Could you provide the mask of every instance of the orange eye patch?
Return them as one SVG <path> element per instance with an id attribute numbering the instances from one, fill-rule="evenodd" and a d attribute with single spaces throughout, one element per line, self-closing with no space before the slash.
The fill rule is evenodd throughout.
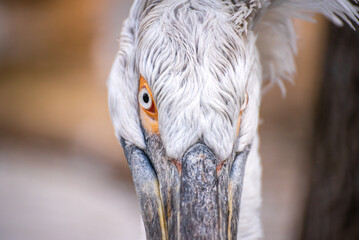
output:
<path id="1" fill-rule="evenodd" d="M 242 104 L 240 112 L 238 121 L 237 125 L 237 129 L 236 134 L 238 138 L 238 133 L 239 135 L 241 120 L 243 110 L 244 111 L 248 104 L 249 98 L 247 92 L 245 92 L 245 98 L 243 103 Z"/>
<path id="2" fill-rule="evenodd" d="M 138 100 L 140 108 L 139 110 L 142 123 L 143 126 L 147 132 L 147 133 L 152 134 L 157 134 L 159 133 L 158 124 L 158 115 L 156 105 L 153 99 L 152 93 L 146 80 L 141 76 L 139 85 L 139 89 Z"/>

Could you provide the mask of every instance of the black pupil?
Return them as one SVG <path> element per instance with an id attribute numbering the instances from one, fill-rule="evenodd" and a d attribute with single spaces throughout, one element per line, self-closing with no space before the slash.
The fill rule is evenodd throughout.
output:
<path id="1" fill-rule="evenodd" d="M 150 102 L 149 101 L 149 97 L 147 93 L 144 93 L 143 96 L 143 101 L 146 103 Z"/>

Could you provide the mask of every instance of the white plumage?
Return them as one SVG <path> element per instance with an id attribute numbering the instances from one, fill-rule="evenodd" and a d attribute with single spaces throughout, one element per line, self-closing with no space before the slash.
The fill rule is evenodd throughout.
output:
<path id="1" fill-rule="evenodd" d="M 245 0 L 241 1 L 197 0 L 156 0 L 135 0 L 128 19 L 124 22 L 120 42 L 120 49 L 113 66 L 108 82 L 110 111 L 117 138 L 123 137 L 140 148 L 145 148 L 144 138 L 140 125 L 137 99 L 140 74 L 148 81 L 158 108 L 159 128 L 161 137 L 168 157 L 179 158 L 183 152 L 200 139 L 222 159 L 226 159 L 233 151 L 239 152 L 249 144 L 253 146 L 247 161 L 242 198 L 239 228 L 239 239 L 258 239 L 262 235 L 259 212 L 261 200 L 260 189 L 261 167 L 258 152 L 257 128 L 260 101 L 262 88 L 277 83 L 284 89 L 282 79 L 291 80 L 295 69 L 293 55 L 296 51 L 296 36 L 292 21 L 293 17 L 310 19 L 310 13 L 316 12 L 324 15 L 340 26 L 342 21 L 359 23 L 357 8 L 346 0 Z M 248 105 L 243 112 L 238 137 L 236 131 L 239 114 L 243 107 L 247 93 L 249 99 Z"/>

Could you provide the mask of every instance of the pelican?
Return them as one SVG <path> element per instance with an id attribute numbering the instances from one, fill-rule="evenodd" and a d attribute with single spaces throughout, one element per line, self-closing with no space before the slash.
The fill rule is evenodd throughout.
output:
<path id="1" fill-rule="evenodd" d="M 295 70 L 293 55 L 296 50 L 296 38 L 292 17 L 310 19 L 311 13 L 320 13 L 338 25 L 358 23 L 357 7 L 347 0 L 139 0 L 135 0 L 129 14 L 123 25 L 120 41 L 120 48 L 113 65 L 108 82 L 109 108 L 116 135 L 124 150 L 132 174 L 147 239 L 258 239 L 262 237 L 260 216 L 261 194 L 261 165 L 258 150 L 258 122 L 262 90 L 276 83 L 283 87 L 282 80 L 291 79 Z"/>

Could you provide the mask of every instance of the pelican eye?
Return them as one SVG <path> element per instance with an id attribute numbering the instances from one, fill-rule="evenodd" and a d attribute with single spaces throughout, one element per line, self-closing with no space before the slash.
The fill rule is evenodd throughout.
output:
<path id="1" fill-rule="evenodd" d="M 141 76 L 139 86 L 138 102 L 140 107 L 139 110 L 140 115 L 142 124 L 145 129 L 148 133 L 153 133 L 157 134 L 159 133 L 158 126 L 158 115 L 156 105 L 153 99 L 153 97 L 149 86 L 146 80 Z"/>
<path id="2" fill-rule="evenodd" d="M 139 100 L 141 107 L 145 109 L 146 110 L 150 110 L 153 104 L 150 94 L 146 88 L 142 88 L 140 91 L 139 96 Z"/>

